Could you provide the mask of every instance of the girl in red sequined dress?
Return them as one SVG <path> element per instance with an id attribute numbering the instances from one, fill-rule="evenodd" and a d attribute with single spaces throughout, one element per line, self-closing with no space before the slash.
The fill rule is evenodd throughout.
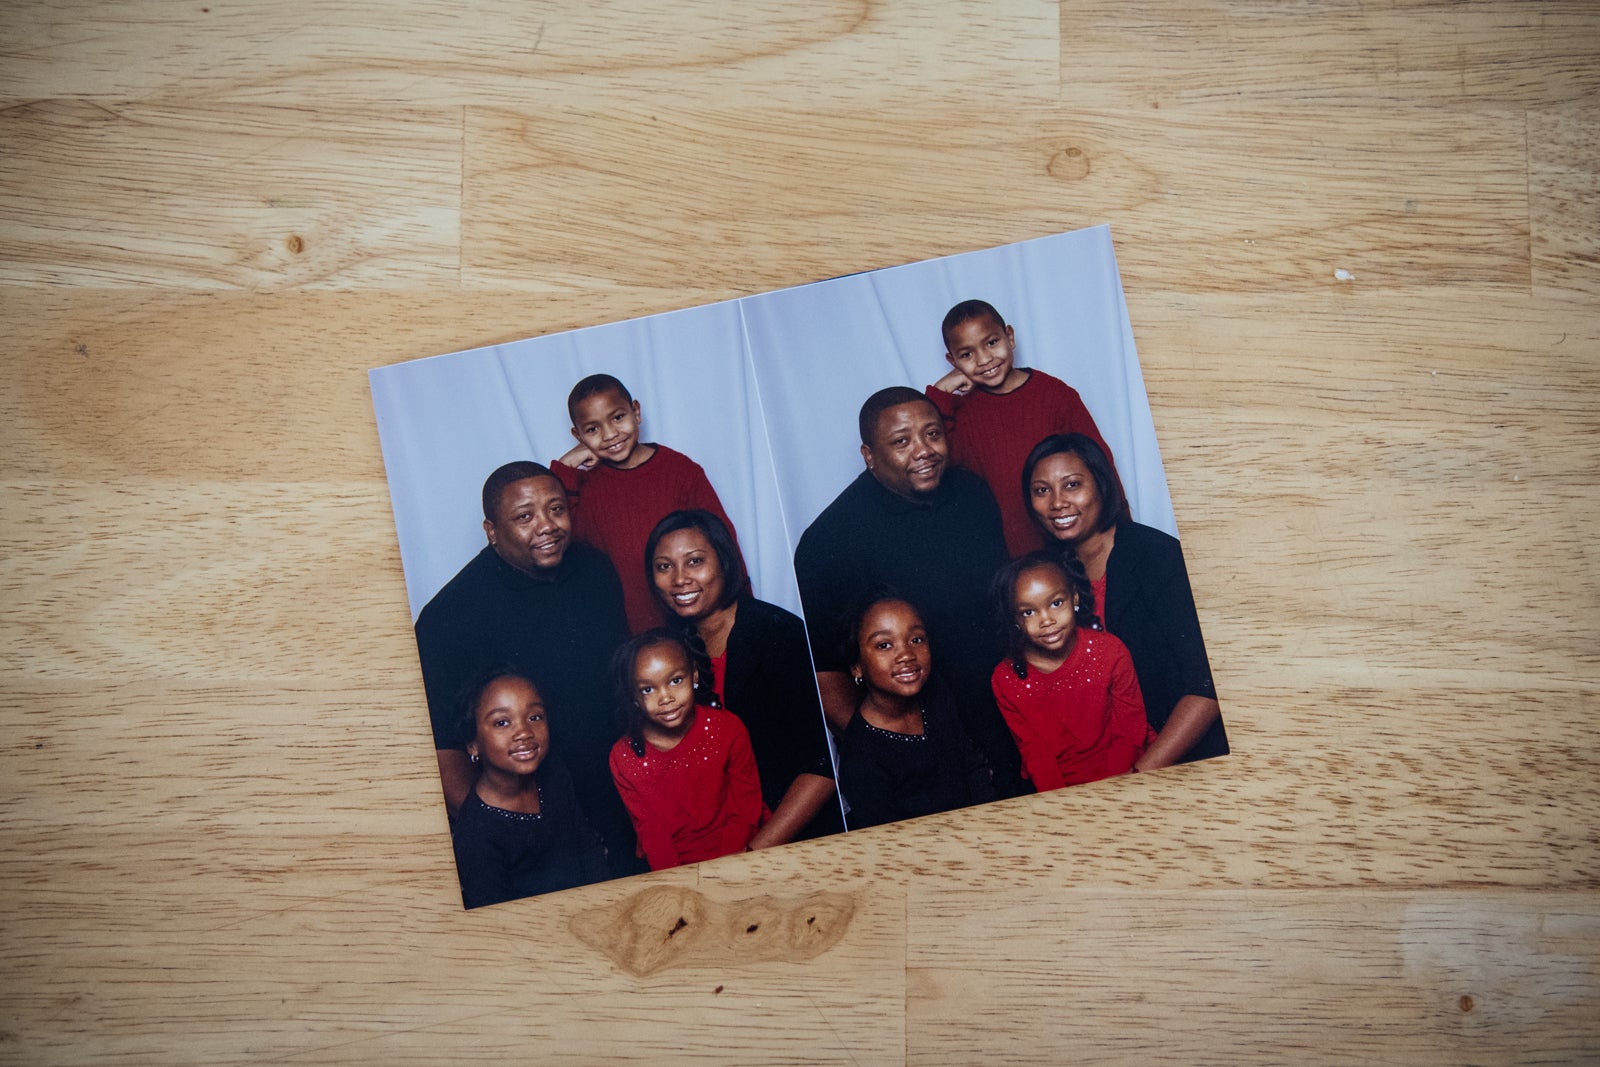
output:
<path id="1" fill-rule="evenodd" d="M 736 716 L 707 702 L 710 685 L 701 681 L 692 667 L 692 654 L 682 638 L 665 630 L 652 630 L 623 644 L 614 658 L 620 701 L 627 711 L 628 731 L 611 749 L 610 766 L 614 782 L 636 829 L 640 854 L 654 871 L 746 850 L 755 832 L 770 814 L 763 803 L 760 781 L 747 730 Z"/>
<path id="2" fill-rule="evenodd" d="M 994 596 L 1011 654 L 994 669 L 991 682 L 998 706 L 1019 748 L 1025 773 L 1039 792 L 1130 772 L 1154 735 L 1147 723 L 1143 701 L 1129 652 L 1119 639 L 1097 628 L 1093 590 L 1077 559 L 1035 553 L 1011 562 L 995 577 Z"/>

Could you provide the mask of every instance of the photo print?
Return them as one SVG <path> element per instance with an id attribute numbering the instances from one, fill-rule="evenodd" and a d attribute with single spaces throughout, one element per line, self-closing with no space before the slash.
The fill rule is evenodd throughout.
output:
<path id="1" fill-rule="evenodd" d="M 1227 751 L 1109 239 L 1102 227 L 695 308 L 378 368 L 370 376 L 434 741 L 465 905 L 473 907 L 941 811 Z"/>

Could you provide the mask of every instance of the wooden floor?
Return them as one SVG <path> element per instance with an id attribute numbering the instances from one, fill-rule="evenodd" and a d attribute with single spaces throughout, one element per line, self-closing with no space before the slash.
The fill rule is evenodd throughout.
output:
<path id="1" fill-rule="evenodd" d="M 0 289 L 6 374 L 0 414 L 0 1062 L 438 1064 L 487 1055 L 506 1062 L 806 1064 L 1554 1063 L 1600 1060 L 1600 6 L 1583 2 L 851 2 L 718 4 L 205 0 L 0 6 Z M 404 359 L 664 310 L 1104 222 L 1110 223 L 1235 757 L 473 913 L 460 911 L 365 372 Z M 664 925 L 687 912 L 697 936 L 666 943 Z"/>

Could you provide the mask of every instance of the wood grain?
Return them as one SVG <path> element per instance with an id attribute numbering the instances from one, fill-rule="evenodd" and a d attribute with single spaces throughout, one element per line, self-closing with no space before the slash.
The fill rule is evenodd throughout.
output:
<path id="1" fill-rule="evenodd" d="M 1591 6 L 1581 0 L 1547 3 L 1461 3 L 1448 0 L 1408 0 L 1379 4 L 1318 0 L 1289 4 L 1211 0 L 1168 5 L 1157 0 L 1094 0 L 1062 5 L 1061 45 L 1062 99 L 1079 105 L 1160 107 L 1304 102 L 1374 106 L 1424 101 L 1431 106 L 1544 105 L 1592 99 L 1600 84 L 1595 58 L 1600 45 Z"/>
<path id="2" fill-rule="evenodd" d="M 0 1063 L 433 1063 L 480 1057 L 568 1062 L 887 1063 L 1582 1063 L 1600 1057 L 1600 493 L 1600 158 L 1595 144 L 1600 13 L 1585 3 L 849 3 L 700 7 L 631 0 L 595 4 L 8 4 L 0 12 L 0 316 L 7 387 L 0 396 L 0 940 Z M 469 913 L 460 910 L 365 375 L 371 366 L 654 312 L 1100 222 L 1110 225 L 1235 756 Z M 832 893 L 852 906 L 837 943 L 812 956 L 777 939 L 742 957 L 733 934 L 641 978 L 577 935 L 588 917 L 640 914 L 638 893 L 664 888 L 724 918 Z"/>
<path id="3" fill-rule="evenodd" d="M 370 287 L 448 284 L 455 281 L 459 196 L 459 111 L 404 116 L 393 111 L 364 117 L 282 108 L 221 109 L 51 101 L 12 107 L 0 114 L 8 149 L 0 168 L 0 283 L 267 289 L 286 287 Z"/>
<path id="4" fill-rule="evenodd" d="M 1020 106 L 1007 112 L 886 110 L 843 116 L 651 109 L 628 113 L 471 111 L 468 116 L 461 265 L 464 285 L 526 288 L 532 291 L 661 285 L 752 292 L 1111 220 L 1124 275 L 1148 286 L 1186 291 L 1312 291 L 1333 288 L 1338 270 L 1353 275 L 1353 286 L 1529 288 L 1527 148 L 1522 116 L 1486 114 L 1464 123 L 1458 115 L 1418 109 L 1376 132 L 1364 109 L 1089 113 L 1057 107 Z M 577 244 L 589 253 L 579 261 L 566 254 Z"/>
<path id="5" fill-rule="evenodd" d="M 1592 296 L 1600 292 L 1600 193 L 1600 107 L 1575 107 L 1532 110 L 1528 116 L 1530 209 L 1535 287 L 1582 291 Z"/>
<path id="6" fill-rule="evenodd" d="M 262 1 L 175 6 L 153 0 L 111 5 L 8 4 L 0 30 L 9 41 L 0 96 L 16 99 L 69 96 L 99 99 L 218 100 L 343 107 L 348 98 L 418 104 L 521 106 L 531 100 L 598 108 L 672 97 L 709 103 L 738 98 L 747 103 L 804 101 L 861 107 L 889 100 L 1012 105 L 1017 99 L 1050 100 L 1058 93 L 1058 17 L 1053 5 L 1012 0 L 980 4 L 827 0 L 798 9 L 779 0 L 756 0 L 738 5 L 686 5 L 656 0 L 560 0 L 532 5 L 511 0 L 480 0 L 467 9 L 437 0 L 345 0 L 335 8 L 305 8 Z"/>
<path id="7" fill-rule="evenodd" d="M 1215 893 L 1105 892 L 1056 889 L 995 900 L 978 892 L 939 892 L 920 902 L 922 938 L 908 944 L 908 1052 L 919 1063 L 970 1063 L 972 1040 L 963 1020 L 978 1017 L 994 1028 L 1028 1036 L 1009 1047 L 1011 1062 L 1158 1060 L 1263 1064 L 1292 1062 L 1351 1063 L 1580 1062 L 1600 1053 L 1592 962 L 1600 931 L 1590 898 L 1574 894 Z M 1247 1003 L 1222 993 L 1243 974 L 1253 974 L 1260 987 Z M 1042 986 L 1059 991 L 1057 1010 L 1040 1012 L 1031 992 Z M 1042 937 L 1036 921 L 1041 912 L 1058 916 L 1058 924 Z"/>

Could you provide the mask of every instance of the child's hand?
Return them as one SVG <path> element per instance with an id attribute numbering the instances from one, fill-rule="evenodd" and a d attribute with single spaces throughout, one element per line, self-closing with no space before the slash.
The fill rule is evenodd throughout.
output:
<path id="1" fill-rule="evenodd" d="M 954 369 L 934 383 L 933 387 L 938 390 L 956 395 L 963 396 L 970 392 L 973 384 L 971 380 L 958 369 Z"/>
<path id="2" fill-rule="evenodd" d="M 598 458 L 586 445 L 579 444 L 560 457 L 558 461 L 567 466 L 582 470 L 588 470 L 596 464 Z"/>

